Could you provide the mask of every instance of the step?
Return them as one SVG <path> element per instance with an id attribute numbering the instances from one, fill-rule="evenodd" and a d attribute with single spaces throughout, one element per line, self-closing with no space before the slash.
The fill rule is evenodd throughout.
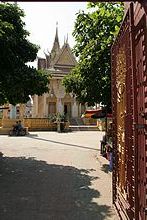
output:
<path id="1" fill-rule="evenodd" d="M 6 128 L 0 127 L 0 135 L 8 135 L 11 128 Z"/>
<path id="2" fill-rule="evenodd" d="M 88 125 L 81 125 L 77 126 L 73 125 L 68 127 L 70 128 L 69 129 L 72 131 L 98 131 L 98 127 L 96 126 L 90 125 L 86 126 Z"/>

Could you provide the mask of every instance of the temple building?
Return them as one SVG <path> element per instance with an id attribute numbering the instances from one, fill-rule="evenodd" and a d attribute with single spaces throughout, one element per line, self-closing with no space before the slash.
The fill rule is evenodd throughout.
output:
<path id="1" fill-rule="evenodd" d="M 70 73 L 71 70 L 76 66 L 77 62 L 68 43 L 68 36 L 67 38 L 64 42 L 63 46 L 60 48 L 59 40 L 58 35 L 58 28 L 56 27 L 55 39 L 54 40 L 53 46 L 51 52 L 45 53 L 45 58 L 38 58 L 38 62 L 37 63 L 38 69 L 43 69 L 47 70 L 52 77 L 51 77 L 49 85 L 49 93 L 44 94 L 41 96 L 34 95 L 32 98 L 33 98 L 33 103 L 32 112 L 31 116 L 34 118 L 43 118 L 47 117 L 51 114 L 61 113 L 62 114 L 66 115 L 67 119 L 76 118 L 80 117 L 83 112 L 84 112 L 85 108 L 85 106 L 78 103 L 75 98 L 72 94 L 67 94 L 64 87 L 61 82 L 64 76 L 65 76 Z"/>

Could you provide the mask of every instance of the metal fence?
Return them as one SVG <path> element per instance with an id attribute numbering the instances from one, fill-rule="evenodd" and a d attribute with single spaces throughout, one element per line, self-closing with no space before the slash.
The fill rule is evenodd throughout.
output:
<path id="1" fill-rule="evenodd" d="M 112 97 L 113 119 L 113 123 L 114 133 L 113 137 L 114 159 L 113 184 L 113 201 L 121 218 L 124 219 L 146 220 L 147 196 L 147 59 L 147 26 L 146 22 L 147 18 L 146 9 L 145 5 L 131 3 L 125 17 L 118 36 L 112 48 Z"/>

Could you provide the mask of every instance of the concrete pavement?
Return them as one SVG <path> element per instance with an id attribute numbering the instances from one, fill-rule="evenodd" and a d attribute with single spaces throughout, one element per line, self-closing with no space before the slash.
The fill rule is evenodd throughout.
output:
<path id="1" fill-rule="evenodd" d="M 0 162 L 0 193 L 1 197 L 0 202 L 0 219 L 5 220 L 117 220 L 119 219 L 112 206 L 112 198 L 111 181 L 112 175 L 108 170 L 108 161 L 104 158 L 100 156 L 100 141 L 104 132 L 92 131 L 80 131 L 76 132 L 63 133 L 51 132 L 31 132 L 27 137 L 9 137 L 5 135 L 0 135 L 0 151 L 4 152 L 4 157 Z"/>

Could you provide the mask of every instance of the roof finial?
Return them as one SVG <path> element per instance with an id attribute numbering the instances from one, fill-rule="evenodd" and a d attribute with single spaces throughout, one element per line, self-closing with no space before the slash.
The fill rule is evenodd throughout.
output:
<path id="1" fill-rule="evenodd" d="M 56 30 L 58 27 L 58 22 L 56 22 Z"/>
<path id="2" fill-rule="evenodd" d="M 58 22 L 56 22 L 56 32 L 54 41 L 53 46 L 51 52 L 51 56 L 53 60 L 59 52 L 60 48 L 58 36 Z"/>
<path id="3" fill-rule="evenodd" d="M 59 45 L 58 32 L 58 22 L 56 22 L 56 32 L 55 37 L 54 44 L 57 43 L 59 47 Z"/>
<path id="4" fill-rule="evenodd" d="M 58 22 L 56 22 L 56 33 L 55 38 L 57 41 L 58 37 Z"/>
<path id="5" fill-rule="evenodd" d="M 66 43 L 68 43 L 68 32 L 67 35 Z"/>

